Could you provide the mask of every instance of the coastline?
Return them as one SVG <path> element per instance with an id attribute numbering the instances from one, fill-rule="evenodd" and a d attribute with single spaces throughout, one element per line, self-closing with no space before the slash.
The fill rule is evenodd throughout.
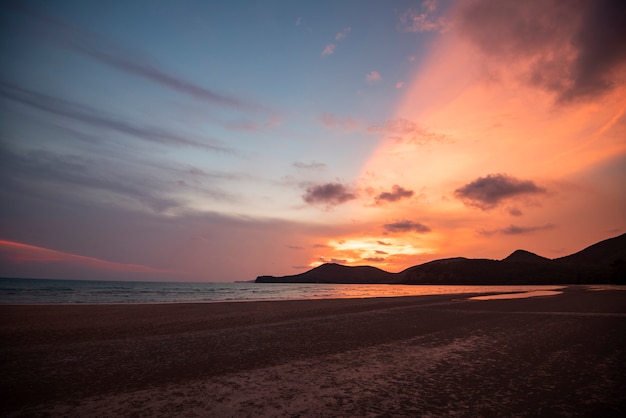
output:
<path id="1" fill-rule="evenodd" d="M 626 410 L 626 294 L 619 290 L 594 291 L 585 287 L 569 286 L 559 295 L 522 299 L 480 301 L 467 299 L 475 294 L 343 299 L 203 303 L 197 304 L 47 305 L 0 305 L 0 332 L 2 364 L 0 387 L 6 397 L 4 415 L 138 415 L 167 416 L 172 414 L 249 416 L 286 415 L 320 416 L 337 415 L 436 415 L 564 415 L 617 414 Z"/>

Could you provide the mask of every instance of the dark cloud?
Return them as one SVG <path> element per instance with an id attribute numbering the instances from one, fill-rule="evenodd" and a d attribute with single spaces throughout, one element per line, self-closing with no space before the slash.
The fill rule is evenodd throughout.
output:
<path id="1" fill-rule="evenodd" d="M 385 258 L 381 257 L 365 257 L 367 258 L 362 258 L 363 260 L 371 262 L 381 262 L 385 261 Z"/>
<path id="2" fill-rule="evenodd" d="M 223 95 L 160 69 L 146 57 L 139 53 L 103 37 L 92 33 L 82 28 L 70 24 L 39 9 L 17 2 L 11 2 L 10 7 L 37 21 L 36 29 L 31 32 L 46 41 L 51 41 L 76 51 L 97 61 L 120 70 L 146 79 L 176 91 L 201 100 L 211 104 L 243 110 L 260 110 L 259 106 L 244 102 L 236 98 Z"/>
<path id="3" fill-rule="evenodd" d="M 343 185 L 339 183 L 327 183 L 327 184 L 312 186 L 307 188 L 306 192 L 303 196 L 304 201 L 310 204 L 325 204 L 330 206 L 339 205 L 348 201 L 356 199 L 356 195 Z"/>
<path id="4" fill-rule="evenodd" d="M 164 144 L 182 146 L 192 146 L 215 151 L 233 153 L 232 149 L 197 141 L 175 133 L 157 127 L 140 125 L 103 112 L 89 106 L 25 89 L 20 87 L 11 85 L 0 81 L 0 97 L 43 111 L 96 127 L 115 131 L 149 141 Z"/>
<path id="5" fill-rule="evenodd" d="M 432 231 L 429 227 L 418 222 L 414 222 L 409 220 L 402 220 L 396 222 L 383 225 L 383 228 L 388 232 L 394 233 L 399 232 L 411 232 L 426 233 Z"/>
<path id="6" fill-rule="evenodd" d="M 320 163 L 315 161 L 308 163 L 297 161 L 292 165 L 295 167 L 300 169 L 311 170 L 322 170 L 326 168 L 328 166 L 324 163 Z"/>
<path id="7" fill-rule="evenodd" d="M 496 234 L 511 235 L 519 235 L 531 233 L 539 231 L 550 230 L 556 227 L 554 224 L 549 223 L 544 225 L 538 226 L 524 226 L 510 225 L 504 228 L 493 230 L 486 230 L 480 231 L 480 234 L 488 236 Z"/>
<path id="8" fill-rule="evenodd" d="M 303 250 L 304 248 L 305 247 L 294 245 L 288 245 L 287 248 L 294 250 Z"/>
<path id="9" fill-rule="evenodd" d="M 405 198 L 409 198 L 413 196 L 414 192 L 397 185 L 394 185 L 391 192 L 383 192 L 378 195 L 375 199 L 377 204 L 381 204 L 385 202 L 395 202 Z"/>
<path id="10" fill-rule="evenodd" d="M 528 83 L 555 93 L 559 101 L 565 102 L 577 99 L 589 99 L 605 93 L 613 88 L 619 77 L 624 77 L 617 70 L 626 65 L 626 3 L 621 0 L 524 1 L 510 0 L 498 1 L 474 0 L 461 3 L 456 21 L 461 34 L 480 48 L 489 58 L 499 60 L 509 67 L 521 62 L 518 67 L 528 69 L 523 76 Z"/>
<path id="11" fill-rule="evenodd" d="M 380 240 L 379 240 L 376 242 L 380 245 L 386 246 L 390 246 L 393 244 L 385 242 Z"/>
<path id="12" fill-rule="evenodd" d="M 483 210 L 491 209 L 497 206 L 503 201 L 508 199 L 531 195 L 541 194 L 546 192 L 546 190 L 536 185 L 533 181 L 527 180 L 520 180 L 504 174 L 490 174 L 485 177 L 481 177 L 454 191 L 455 197 L 461 200 L 467 205 L 477 207 Z"/>

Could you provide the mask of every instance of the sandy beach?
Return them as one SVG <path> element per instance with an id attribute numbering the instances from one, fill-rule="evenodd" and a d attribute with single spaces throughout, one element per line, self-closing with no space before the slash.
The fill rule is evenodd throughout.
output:
<path id="1" fill-rule="evenodd" d="M 626 291 L 573 286 L 558 295 L 506 300 L 468 300 L 469 295 L 365 299 L 154 305 L 96 305 L 0 306 L 0 381 L 2 416 L 313 416 L 624 416 L 626 405 Z"/>

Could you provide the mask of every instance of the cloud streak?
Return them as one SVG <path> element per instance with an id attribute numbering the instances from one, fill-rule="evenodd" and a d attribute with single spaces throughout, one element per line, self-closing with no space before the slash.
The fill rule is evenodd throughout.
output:
<path id="1" fill-rule="evenodd" d="M 408 232 L 427 233 L 431 231 L 429 227 L 421 223 L 408 220 L 403 220 L 395 222 L 386 224 L 383 225 L 384 230 L 390 233 L 404 233 Z"/>
<path id="2" fill-rule="evenodd" d="M 493 230 L 484 230 L 480 231 L 480 235 L 490 236 L 495 234 L 512 235 L 520 235 L 533 233 L 538 231 L 542 231 L 551 230 L 557 227 L 553 224 L 548 222 L 548 224 L 537 226 L 520 226 L 512 224 L 504 228 Z"/>
<path id="3" fill-rule="evenodd" d="M 139 264 L 121 263 L 70 253 L 55 250 L 23 243 L 0 239 L 0 257 L 6 261 L 13 264 L 34 263 L 67 263 L 89 267 L 104 270 L 117 272 L 140 273 L 163 273 L 168 271 L 153 268 Z"/>
<path id="4" fill-rule="evenodd" d="M 482 210 L 488 210 L 494 208 L 504 201 L 523 196 L 535 195 L 547 193 L 545 189 L 536 185 L 533 181 L 527 180 L 521 180 L 505 174 L 490 174 L 485 177 L 481 177 L 455 190 L 455 197 L 468 206 L 476 207 Z"/>
<path id="5" fill-rule="evenodd" d="M 157 127 L 149 126 L 142 126 L 103 112 L 86 105 L 47 95 L 5 83 L 0 82 L 0 96 L 36 109 L 64 117 L 99 128 L 112 130 L 148 141 L 167 145 L 186 146 L 191 146 L 219 152 L 233 153 L 233 149 L 193 140 Z"/>
<path id="6" fill-rule="evenodd" d="M 383 125 L 373 125 L 367 128 L 367 132 L 371 134 L 382 135 L 388 139 L 399 142 L 420 145 L 424 145 L 435 142 L 452 142 L 448 135 L 430 131 L 424 128 L 415 122 L 404 118 L 388 119 Z"/>
<path id="7" fill-rule="evenodd" d="M 51 41 L 71 49 L 104 64 L 117 69 L 143 78 L 178 92 L 195 98 L 210 104 L 246 111 L 256 111 L 263 110 L 260 106 L 242 101 L 234 97 L 221 94 L 172 74 L 159 68 L 143 55 L 117 44 L 111 40 L 94 34 L 76 26 L 69 24 L 38 9 L 17 2 L 11 3 L 11 7 L 36 20 L 42 27 L 35 33 L 47 41 Z"/>

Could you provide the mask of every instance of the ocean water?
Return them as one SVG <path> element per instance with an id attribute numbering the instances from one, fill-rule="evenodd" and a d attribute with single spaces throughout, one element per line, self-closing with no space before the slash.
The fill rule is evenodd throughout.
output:
<path id="1" fill-rule="evenodd" d="M 497 286 L 409 285 L 362 285 L 340 284 L 280 284 L 258 283 L 195 283 L 147 282 L 91 281 L 32 279 L 0 279 L 0 304 L 79 304 L 146 303 L 201 303 L 231 301 L 280 300 L 354 298 L 430 295 L 446 294 L 519 292 L 557 290 L 563 286 Z"/>

